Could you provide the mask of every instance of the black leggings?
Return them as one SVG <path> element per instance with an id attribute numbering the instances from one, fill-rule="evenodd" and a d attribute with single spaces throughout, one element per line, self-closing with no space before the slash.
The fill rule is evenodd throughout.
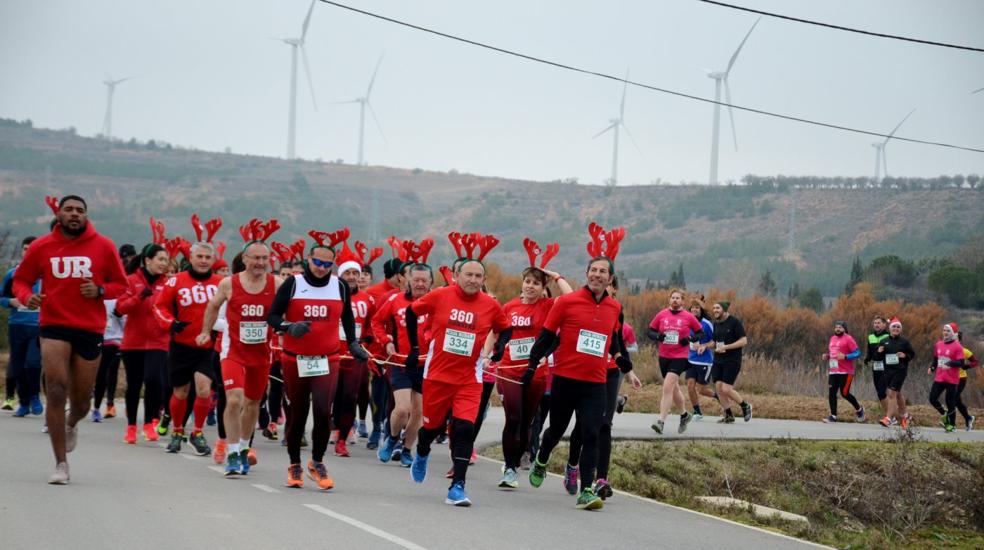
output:
<path id="1" fill-rule="evenodd" d="M 363 421 L 365 420 L 369 406 L 370 397 L 369 382 L 369 371 L 367 366 L 362 371 L 358 394 L 357 404 L 358 410 L 358 418 Z"/>
<path id="2" fill-rule="evenodd" d="M 502 433 L 502 441 L 503 451 L 506 468 L 518 469 L 522 455 L 529 449 L 531 428 L 545 390 L 545 379 L 534 380 L 529 386 L 523 386 L 512 382 L 502 381 L 498 382 L 503 396 L 503 405 L 505 416 L 505 422 Z"/>
<path id="3" fill-rule="evenodd" d="M 372 374 L 370 382 L 370 403 L 372 410 L 372 431 L 377 432 L 381 430 L 384 419 L 388 418 L 387 413 L 390 392 L 387 377 L 383 375 Z"/>
<path id="4" fill-rule="evenodd" d="M 259 424 L 265 429 L 270 423 L 278 423 L 283 409 L 284 387 L 283 383 L 278 380 L 283 380 L 281 363 L 278 361 L 271 364 L 270 376 L 264 398 L 261 403 Z"/>
<path id="5" fill-rule="evenodd" d="M 129 425 L 137 425 L 137 410 L 140 398 L 141 388 L 144 387 L 144 423 L 151 423 L 159 414 L 160 406 L 162 375 L 166 370 L 167 362 L 167 352 L 163 350 L 127 350 L 122 352 L 122 357 L 127 385 L 125 395 L 125 400 L 127 421 Z"/>
<path id="6" fill-rule="evenodd" d="M 450 444 L 452 453 L 453 469 L 452 483 L 463 482 L 465 481 L 471 455 L 473 451 L 476 427 L 472 422 L 457 418 L 452 418 L 450 428 Z M 430 455 L 431 445 L 438 435 L 444 433 L 446 422 L 437 428 L 428 429 L 421 427 L 418 431 L 417 454 L 422 457 Z"/>
<path id="7" fill-rule="evenodd" d="M 227 402 L 224 387 L 221 366 L 220 353 L 214 352 L 212 358 L 212 365 L 214 374 L 212 387 L 215 392 L 217 397 L 216 410 L 216 416 L 217 432 L 219 439 L 226 439 L 226 432 L 224 422 L 224 414 Z M 189 398 L 196 395 L 194 389 L 189 392 Z"/>
<path id="8" fill-rule="evenodd" d="M 472 439 L 472 443 L 477 438 L 484 421 L 488 408 L 491 395 L 496 385 L 496 382 L 483 382 L 483 385 L 478 416 L 474 425 L 474 431 Z"/>
<path id="9" fill-rule="evenodd" d="M 961 395 L 967 384 L 968 379 L 965 377 L 960 379 L 960 382 L 957 389 L 955 401 L 956 407 L 959 411 L 966 422 L 968 422 L 971 416 L 966 405 L 961 399 Z"/>
<path id="10" fill-rule="evenodd" d="M 330 363 L 328 375 L 299 378 L 296 359 L 286 354 L 282 363 L 285 385 L 290 405 L 287 418 L 286 436 L 288 452 L 291 464 L 300 464 L 300 443 L 305 430 L 309 408 L 313 408 L 312 453 L 312 459 L 317 462 L 322 462 L 327 447 L 330 434 L 332 405 L 338 380 L 339 366 L 337 362 Z"/>
<path id="11" fill-rule="evenodd" d="M 539 463 L 546 464 L 552 451 L 564 435 L 572 417 L 576 413 L 580 426 L 582 444 L 580 474 L 582 490 L 590 488 L 595 480 L 595 472 L 598 460 L 598 442 L 600 430 L 605 418 L 606 402 L 606 383 L 582 381 L 555 375 L 553 379 L 550 412 L 550 425 L 544 434 L 537 457 Z"/>
<path id="12" fill-rule="evenodd" d="M 531 457 L 536 456 L 540 445 L 542 433 L 547 419 L 549 415 L 550 407 L 551 394 L 547 391 L 542 397 L 531 426 L 530 435 L 529 452 Z"/>
<path id="13" fill-rule="evenodd" d="M 618 396 L 618 392 L 622 378 L 621 373 L 616 367 L 607 370 L 606 381 L 606 405 L 604 421 L 600 428 L 598 444 L 598 457 L 597 478 L 607 480 L 610 462 L 612 445 L 611 432 Z M 578 465 L 582 448 L 582 440 L 580 428 L 580 419 L 578 419 L 570 436 L 569 455 L 568 464 L 572 466 Z"/>
<path id="14" fill-rule="evenodd" d="M 334 404 L 334 416 L 335 427 L 339 432 L 339 442 L 347 439 L 349 433 L 355 422 L 357 405 L 363 373 L 368 367 L 362 362 L 349 361 L 345 367 L 340 369 L 339 378 L 336 388 L 336 392 Z"/>
<path id="15" fill-rule="evenodd" d="M 959 385 L 943 382 L 934 382 L 931 388 L 929 399 L 930 404 L 942 415 L 946 416 L 947 425 L 955 425 L 956 415 L 956 405 Z M 942 406 L 939 400 L 940 395 L 945 392 L 946 411 Z"/>
<path id="16" fill-rule="evenodd" d="M 100 363 L 95 382 L 93 410 L 98 410 L 102 403 L 104 396 L 108 406 L 112 406 L 115 398 L 115 392 L 118 382 L 118 374 L 121 357 L 118 345 L 104 345 L 102 352 Z"/>
<path id="17" fill-rule="evenodd" d="M 841 374 L 828 374 L 828 400 L 831 414 L 837 417 L 837 396 L 839 394 L 853 406 L 856 411 L 860 411 L 861 405 L 854 396 L 849 392 L 854 378 L 854 374 Z"/>

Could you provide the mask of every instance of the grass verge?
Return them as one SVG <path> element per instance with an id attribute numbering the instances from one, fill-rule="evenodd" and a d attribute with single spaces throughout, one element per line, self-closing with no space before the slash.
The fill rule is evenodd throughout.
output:
<path id="1" fill-rule="evenodd" d="M 640 441 L 614 442 L 609 482 L 616 488 L 678 506 L 698 510 L 838 548 L 984 548 L 984 443 L 927 443 L 905 437 L 889 442 L 842 442 L 791 440 L 702 442 Z M 758 518 L 746 510 L 713 508 L 694 499 L 703 495 L 728 496 L 806 516 L 810 525 Z M 550 460 L 550 471 L 562 474 L 567 455 L 566 444 L 559 445 Z M 501 458 L 501 448 L 488 448 L 484 455 Z"/>

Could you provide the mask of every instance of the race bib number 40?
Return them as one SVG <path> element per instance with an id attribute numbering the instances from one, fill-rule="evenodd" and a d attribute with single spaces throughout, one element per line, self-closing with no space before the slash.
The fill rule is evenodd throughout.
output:
<path id="1" fill-rule="evenodd" d="M 582 353 L 598 357 L 603 357 L 607 348 L 607 341 L 608 335 L 603 334 L 584 329 L 581 329 L 577 340 L 576 351 Z"/>
<path id="2" fill-rule="evenodd" d="M 454 354 L 464 356 L 471 356 L 474 348 L 475 340 L 475 334 L 450 329 L 446 329 L 443 347 L 443 351 Z"/>
<path id="3" fill-rule="evenodd" d="M 511 360 L 526 360 L 530 358 L 531 349 L 535 341 L 535 337 L 528 337 L 530 338 L 515 339 L 509 341 L 508 346 Z"/>
<path id="4" fill-rule="evenodd" d="M 268 324 L 263 321 L 255 321 L 245 322 L 240 322 L 239 329 L 239 338 L 241 343 L 246 344 L 261 344 L 267 342 L 267 334 Z"/>
<path id="5" fill-rule="evenodd" d="M 327 356 L 307 356 L 299 355 L 296 357 L 299 377 L 312 377 L 325 375 L 329 374 L 329 362 Z"/>

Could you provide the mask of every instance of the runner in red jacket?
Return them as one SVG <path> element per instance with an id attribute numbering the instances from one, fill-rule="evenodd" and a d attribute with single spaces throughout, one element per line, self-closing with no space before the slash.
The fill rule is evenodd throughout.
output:
<path id="1" fill-rule="evenodd" d="M 42 366 L 45 378 L 48 403 L 46 416 L 50 439 L 56 462 L 56 471 L 49 479 L 50 484 L 68 484 L 69 476 L 66 453 L 76 448 L 77 422 L 87 414 L 101 353 L 102 337 L 107 314 L 102 300 L 118 297 L 129 286 L 113 242 L 99 234 L 87 218 L 87 204 L 81 197 L 69 195 L 56 202 L 52 196 L 47 202 L 55 212 L 56 222 L 51 233 L 32 242 L 14 275 L 12 289 L 17 299 L 31 309 L 40 309 L 40 331 Z M 66 398 L 71 402 L 71 410 L 67 417 L 64 413 Z M 33 292 L 33 285 L 41 279 L 40 293 Z"/>
<path id="2" fill-rule="evenodd" d="M 482 291 L 486 276 L 485 265 L 480 261 L 499 241 L 493 237 L 473 234 L 475 244 L 469 250 L 469 257 L 475 245 L 480 247 L 481 254 L 462 263 L 455 285 L 434 290 L 414 302 L 406 311 L 407 329 L 411 347 L 406 362 L 407 370 L 417 368 L 419 353 L 417 330 L 417 316 L 430 315 L 432 336 L 423 375 L 423 425 L 418 434 L 417 452 L 410 470 L 413 480 L 418 483 L 424 482 L 432 441 L 443 432 L 450 411 L 453 467 L 453 478 L 445 503 L 457 506 L 470 506 L 471 502 L 464 490 L 465 478 L 473 449 L 473 436 L 482 393 L 482 370 L 479 358 L 486 340 L 509 328 L 509 322 L 498 302 Z"/>
<path id="3" fill-rule="evenodd" d="M 192 380 L 195 384 L 196 396 L 193 407 L 194 415 L 194 429 L 189 440 L 196 453 L 202 456 L 212 454 L 202 431 L 210 404 L 212 366 L 211 359 L 213 352 L 211 342 L 201 345 L 195 341 L 200 332 L 207 304 L 215 295 L 222 277 L 211 270 L 216 258 L 214 245 L 207 242 L 198 242 L 190 247 L 190 268 L 170 278 L 155 302 L 155 314 L 161 327 L 168 329 L 172 333 L 168 361 L 168 377 L 173 392 L 170 397 L 170 413 L 173 423 L 172 438 L 166 450 L 170 453 L 179 453 L 183 439 L 188 397 Z"/>

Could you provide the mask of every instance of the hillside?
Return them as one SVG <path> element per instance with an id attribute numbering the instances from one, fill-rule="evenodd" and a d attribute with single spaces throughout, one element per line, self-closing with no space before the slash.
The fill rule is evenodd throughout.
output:
<path id="1" fill-rule="evenodd" d="M 15 124 L 0 125 L 0 231 L 10 231 L 15 237 L 43 231 L 49 218 L 42 196 L 78 193 L 89 199 L 95 225 L 114 239 L 139 244 L 149 240 L 148 216 L 164 219 L 170 233 L 190 234 L 188 219 L 193 211 L 205 218 L 221 215 L 227 224 L 218 237 L 237 243 L 236 227 L 251 217 L 278 217 L 285 228 L 278 236 L 281 241 L 304 235 L 308 229 L 332 230 L 347 224 L 356 238 L 368 238 L 373 193 L 379 194 L 380 237 L 392 234 L 416 239 L 429 234 L 439 241 L 431 263 L 447 262 L 453 254 L 443 235 L 452 230 L 492 231 L 504 241 L 492 257 L 507 270 L 519 270 L 526 260 L 520 243 L 527 234 L 542 243 L 559 241 L 563 251 L 554 263 L 566 273 L 578 274 L 583 264 L 587 222 L 625 226 L 629 233 L 619 258 L 619 269 L 635 279 L 666 280 L 681 262 L 690 287 L 713 284 L 750 290 L 768 268 L 782 293 L 796 281 L 802 288 L 817 287 L 829 295 L 839 291 L 847 280 L 855 254 L 865 261 L 887 253 L 912 259 L 949 254 L 970 235 L 984 233 L 984 192 L 967 189 L 794 189 L 769 186 L 646 186 L 607 188 L 570 183 L 521 181 L 471 175 L 281 159 L 179 149 L 155 144 L 113 143 L 75 136 L 73 132 L 35 129 Z"/>

